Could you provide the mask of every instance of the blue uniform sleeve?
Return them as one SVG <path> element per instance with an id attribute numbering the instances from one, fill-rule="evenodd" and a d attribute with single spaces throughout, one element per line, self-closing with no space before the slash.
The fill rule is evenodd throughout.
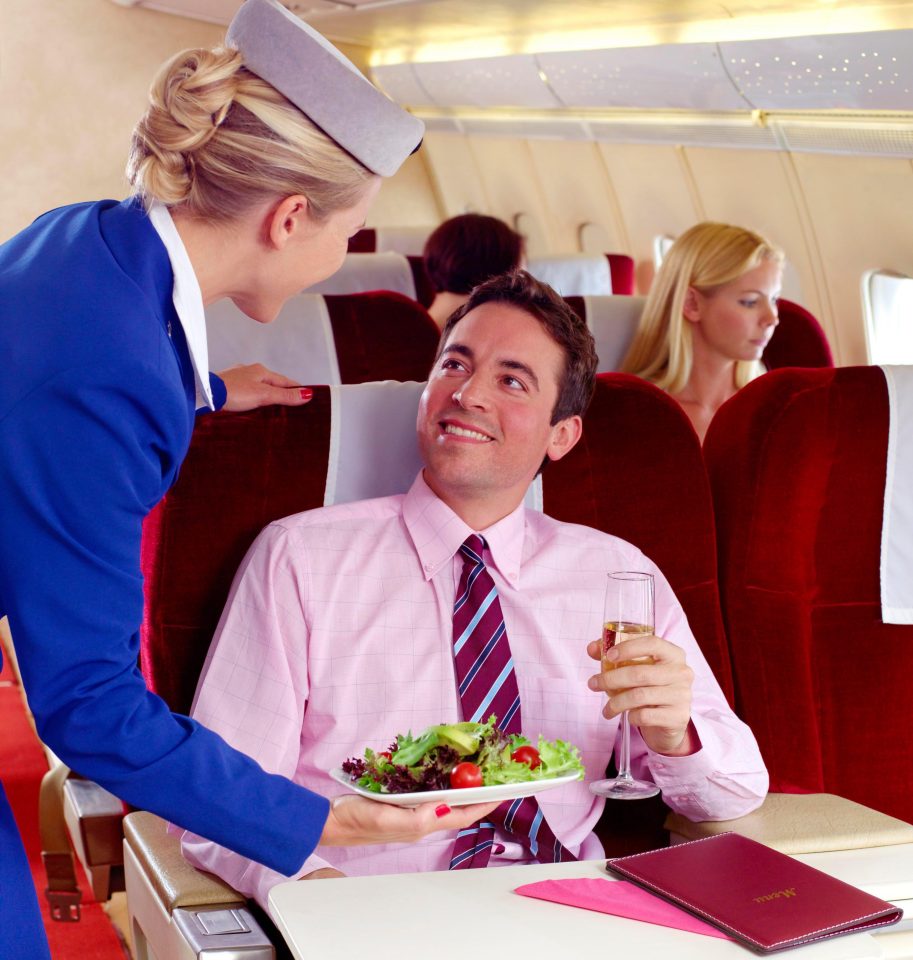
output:
<path id="1" fill-rule="evenodd" d="M 209 377 L 210 385 L 213 397 L 215 411 L 221 410 L 227 399 L 227 389 L 225 383 L 217 374 L 210 372 Z"/>
<path id="2" fill-rule="evenodd" d="M 163 701 L 148 691 L 137 664 L 144 592 L 139 565 L 142 522 L 175 474 L 191 424 L 184 396 L 165 388 L 155 364 L 136 361 L 65 371 L 23 398 L 0 421 L 0 607 L 7 612 L 28 698 L 41 739 L 72 769 L 98 782 L 123 799 L 288 875 L 296 872 L 318 844 L 329 802 L 282 777 L 270 774 L 195 721 L 171 713 Z"/>

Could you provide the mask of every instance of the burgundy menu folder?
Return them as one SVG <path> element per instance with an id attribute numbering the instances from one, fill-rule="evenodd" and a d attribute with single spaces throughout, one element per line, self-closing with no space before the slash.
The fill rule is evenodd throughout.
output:
<path id="1" fill-rule="evenodd" d="M 865 931 L 899 922 L 903 911 L 889 903 L 749 838 L 729 832 L 640 854 L 607 860 L 607 868 L 715 925 L 757 952 L 768 953 L 849 933 Z"/>

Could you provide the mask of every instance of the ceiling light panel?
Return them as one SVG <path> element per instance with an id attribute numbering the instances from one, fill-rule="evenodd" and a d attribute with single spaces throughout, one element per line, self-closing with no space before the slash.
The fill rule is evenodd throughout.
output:
<path id="1" fill-rule="evenodd" d="M 562 103 L 555 97 L 534 56 L 525 54 L 484 59 L 429 63 L 417 63 L 413 65 L 416 77 L 437 106 L 501 107 L 521 107 L 545 109 L 562 107 Z"/>
<path id="2" fill-rule="evenodd" d="M 413 64 L 407 63 L 385 66 L 376 66 L 371 68 L 371 77 L 380 88 L 390 97 L 398 103 L 410 106 L 431 106 L 435 105 L 432 99 L 416 77 Z"/>
<path id="3" fill-rule="evenodd" d="M 731 82 L 715 44 L 667 44 L 659 46 L 538 54 L 537 59 L 557 96 L 567 107 L 618 107 L 717 110 L 745 109 L 747 105 Z"/>
<path id="4" fill-rule="evenodd" d="M 719 44 L 725 64 L 735 83 L 752 106 L 766 110 L 791 109 L 861 109 L 889 111 L 913 109 L 913 30 L 902 30 L 771 39 Z"/>

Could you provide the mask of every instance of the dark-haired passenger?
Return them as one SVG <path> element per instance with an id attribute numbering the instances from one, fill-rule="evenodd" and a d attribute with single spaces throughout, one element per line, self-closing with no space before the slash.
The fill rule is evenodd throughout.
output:
<path id="1" fill-rule="evenodd" d="M 271 523 L 253 544 L 232 588 L 197 694 L 194 716 L 265 767 L 326 795 L 346 792 L 327 772 L 368 747 L 382 752 L 396 735 L 440 723 L 487 719 L 491 711 L 535 742 L 539 734 L 579 746 L 587 778 L 540 794 L 533 808 L 506 801 L 475 827 L 433 835 L 410 845 L 320 847 L 295 876 L 319 878 L 603 857 L 602 845 L 592 832 L 606 802 L 589 791 L 587 782 L 601 777 L 615 749 L 621 711 L 631 708 L 633 773 L 657 783 L 670 807 L 695 820 L 732 818 L 756 809 L 766 794 L 768 778 L 752 732 L 732 713 L 696 642 L 681 607 L 660 570 L 633 545 L 588 527 L 564 523 L 523 506 L 525 492 L 545 461 L 563 458 L 581 438 L 582 415 L 593 393 L 596 359 L 593 340 L 583 321 L 551 290 L 522 271 L 477 286 L 466 304 L 450 317 L 418 411 L 417 431 L 424 467 L 407 494 L 317 509 Z M 656 583 L 656 635 L 626 641 L 627 655 L 653 658 L 654 664 L 625 667 L 594 677 L 608 570 L 649 570 Z M 186 833 L 182 845 L 187 858 L 266 906 L 270 887 L 286 878 L 269 868 Z M 481 580 L 477 627 L 461 622 Z"/>
<path id="2" fill-rule="evenodd" d="M 513 271 L 522 266 L 525 254 L 523 237 L 498 218 L 475 213 L 470 213 L 451 218 L 439 225 L 427 239 L 423 253 L 426 269 L 437 294 L 428 311 L 439 327 L 443 328 L 449 316 L 466 302 L 473 288 L 493 277 Z"/>

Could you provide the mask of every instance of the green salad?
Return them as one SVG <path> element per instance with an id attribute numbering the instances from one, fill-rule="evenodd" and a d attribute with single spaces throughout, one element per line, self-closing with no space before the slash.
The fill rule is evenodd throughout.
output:
<path id="1" fill-rule="evenodd" d="M 540 735 L 536 746 L 521 734 L 506 734 L 497 728 L 497 718 L 492 715 L 485 723 L 463 722 L 431 726 L 418 737 L 410 733 L 398 735 L 388 750 L 376 752 L 366 748 L 363 758 L 349 758 L 343 762 L 342 769 L 359 787 L 375 793 L 406 793 L 519 783 L 556 778 L 576 773 L 582 780 L 584 768 L 577 748 L 561 740 L 549 741 Z"/>

